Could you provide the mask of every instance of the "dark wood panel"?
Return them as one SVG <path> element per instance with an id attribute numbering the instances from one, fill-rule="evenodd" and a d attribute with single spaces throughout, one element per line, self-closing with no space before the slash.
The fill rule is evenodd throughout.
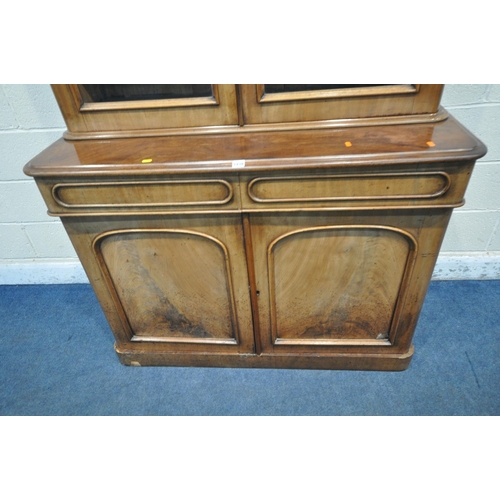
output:
<path id="1" fill-rule="evenodd" d="M 416 243 L 410 235 L 394 228 L 371 226 L 332 226 L 316 228 L 306 228 L 282 235 L 269 246 L 268 254 L 271 318 L 274 343 L 296 345 L 387 344 L 399 297 L 403 301 L 405 295 L 399 293 L 405 274 L 410 275 Z"/>
<path id="2" fill-rule="evenodd" d="M 145 230 L 111 232 L 99 238 L 96 248 L 102 260 L 105 272 L 119 299 L 119 303 L 128 319 L 133 335 L 145 339 L 152 339 L 176 337 L 191 341 L 199 338 L 208 342 L 231 338 L 236 344 L 237 330 L 231 274 L 227 249 L 221 242 L 209 236 L 185 230 Z"/>

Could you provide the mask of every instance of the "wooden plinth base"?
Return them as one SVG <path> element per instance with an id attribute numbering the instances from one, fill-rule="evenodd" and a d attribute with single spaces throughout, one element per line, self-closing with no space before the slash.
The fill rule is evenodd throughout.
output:
<path id="1" fill-rule="evenodd" d="M 252 368 L 310 369 L 331 370 L 343 370 L 402 371 L 408 368 L 414 352 L 413 344 L 404 354 L 348 354 L 344 353 L 325 356 L 307 356 L 302 353 L 300 357 L 291 355 L 241 354 L 236 355 L 220 354 L 213 354 L 171 353 L 146 351 L 140 346 L 136 347 L 121 347 L 115 344 L 115 349 L 122 364 L 129 366 L 182 366 L 205 367 Z"/>

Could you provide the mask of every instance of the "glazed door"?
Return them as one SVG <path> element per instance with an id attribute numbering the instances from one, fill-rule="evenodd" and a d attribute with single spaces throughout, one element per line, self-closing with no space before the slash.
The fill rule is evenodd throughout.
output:
<path id="1" fill-rule="evenodd" d="M 339 119 L 364 118 L 404 115 L 428 114 L 437 112 L 443 85 L 392 84 L 248 84 L 241 86 L 244 124 L 259 124 L 309 122 Z"/>
<path id="2" fill-rule="evenodd" d="M 69 138 L 76 139 L 99 137 L 125 137 L 143 135 L 160 134 L 168 129 L 174 132 L 178 129 L 194 127 L 238 125 L 238 112 L 235 85 L 219 84 L 60 84 L 52 86 L 55 95 L 68 126 Z"/>
<path id="3" fill-rule="evenodd" d="M 435 260 L 436 250 L 446 226 L 448 214 L 424 217 L 420 213 L 402 217 L 385 213 L 353 215 L 319 213 L 315 214 L 283 213 L 279 215 L 252 214 L 250 218 L 255 262 L 255 293 L 258 304 L 262 352 L 276 354 L 306 352 L 326 353 L 330 349 L 354 350 L 366 346 L 382 350 L 395 346 L 403 347 L 419 312 L 415 310 L 415 302 L 426 293 L 419 280 L 430 277 Z M 420 249 L 418 241 L 419 234 L 426 237 Z M 408 322 L 410 309 L 415 318 Z"/>
<path id="4" fill-rule="evenodd" d="M 77 87 L 84 105 L 104 108 L 140 106 L 146 106 L 157 107 L 161 100 L 165 101 L 164 106 L 173 105 L 177 99 L 177 105 L 191 106 L 196 105 L 198 99 L 209 105 L 216 98 L 215 94 L 219 87 L 208 84 L 78 84 Z"/>

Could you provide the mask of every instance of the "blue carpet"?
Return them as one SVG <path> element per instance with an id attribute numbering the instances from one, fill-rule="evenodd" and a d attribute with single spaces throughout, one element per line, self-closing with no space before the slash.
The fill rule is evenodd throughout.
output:
<path id="1" fill-rule="evenodd" d="M 121 365 L 113 350 L 113 337 L 90 285 L 2 286 L 0 290 L 0 314 L 2 329 L 0 340 L 0 415 L 358 415 L 500 415 L 500 321 L 500 281 L 442 281 L 431 284 L 414 340 L 416 352 L 409 369 L 404 372 L 371 372 L 155 367 L 134 368 Z"/>

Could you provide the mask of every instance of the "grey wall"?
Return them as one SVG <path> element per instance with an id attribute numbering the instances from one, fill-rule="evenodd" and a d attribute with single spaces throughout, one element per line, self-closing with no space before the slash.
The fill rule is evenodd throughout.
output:
<path id="1" fill-rule="evenodd" d="M 49 85 L 5 85 L 0 85 L 0 283 L 78 282 L 86 280 L 70 242 L 59 220 L 47 217 L 45 205 L 32 179 L 23 175 L 22 168 L 30 159 L 62 135 L 65 125 Z M 486 84 L 446 85 L 442 104 L 489 147 L 488 155 L 478 162 L 466 197 L 467 204 L 454 212 L 434 277 L 445 279 L 490 278 L 500 279 L 500 85 Z"/>

